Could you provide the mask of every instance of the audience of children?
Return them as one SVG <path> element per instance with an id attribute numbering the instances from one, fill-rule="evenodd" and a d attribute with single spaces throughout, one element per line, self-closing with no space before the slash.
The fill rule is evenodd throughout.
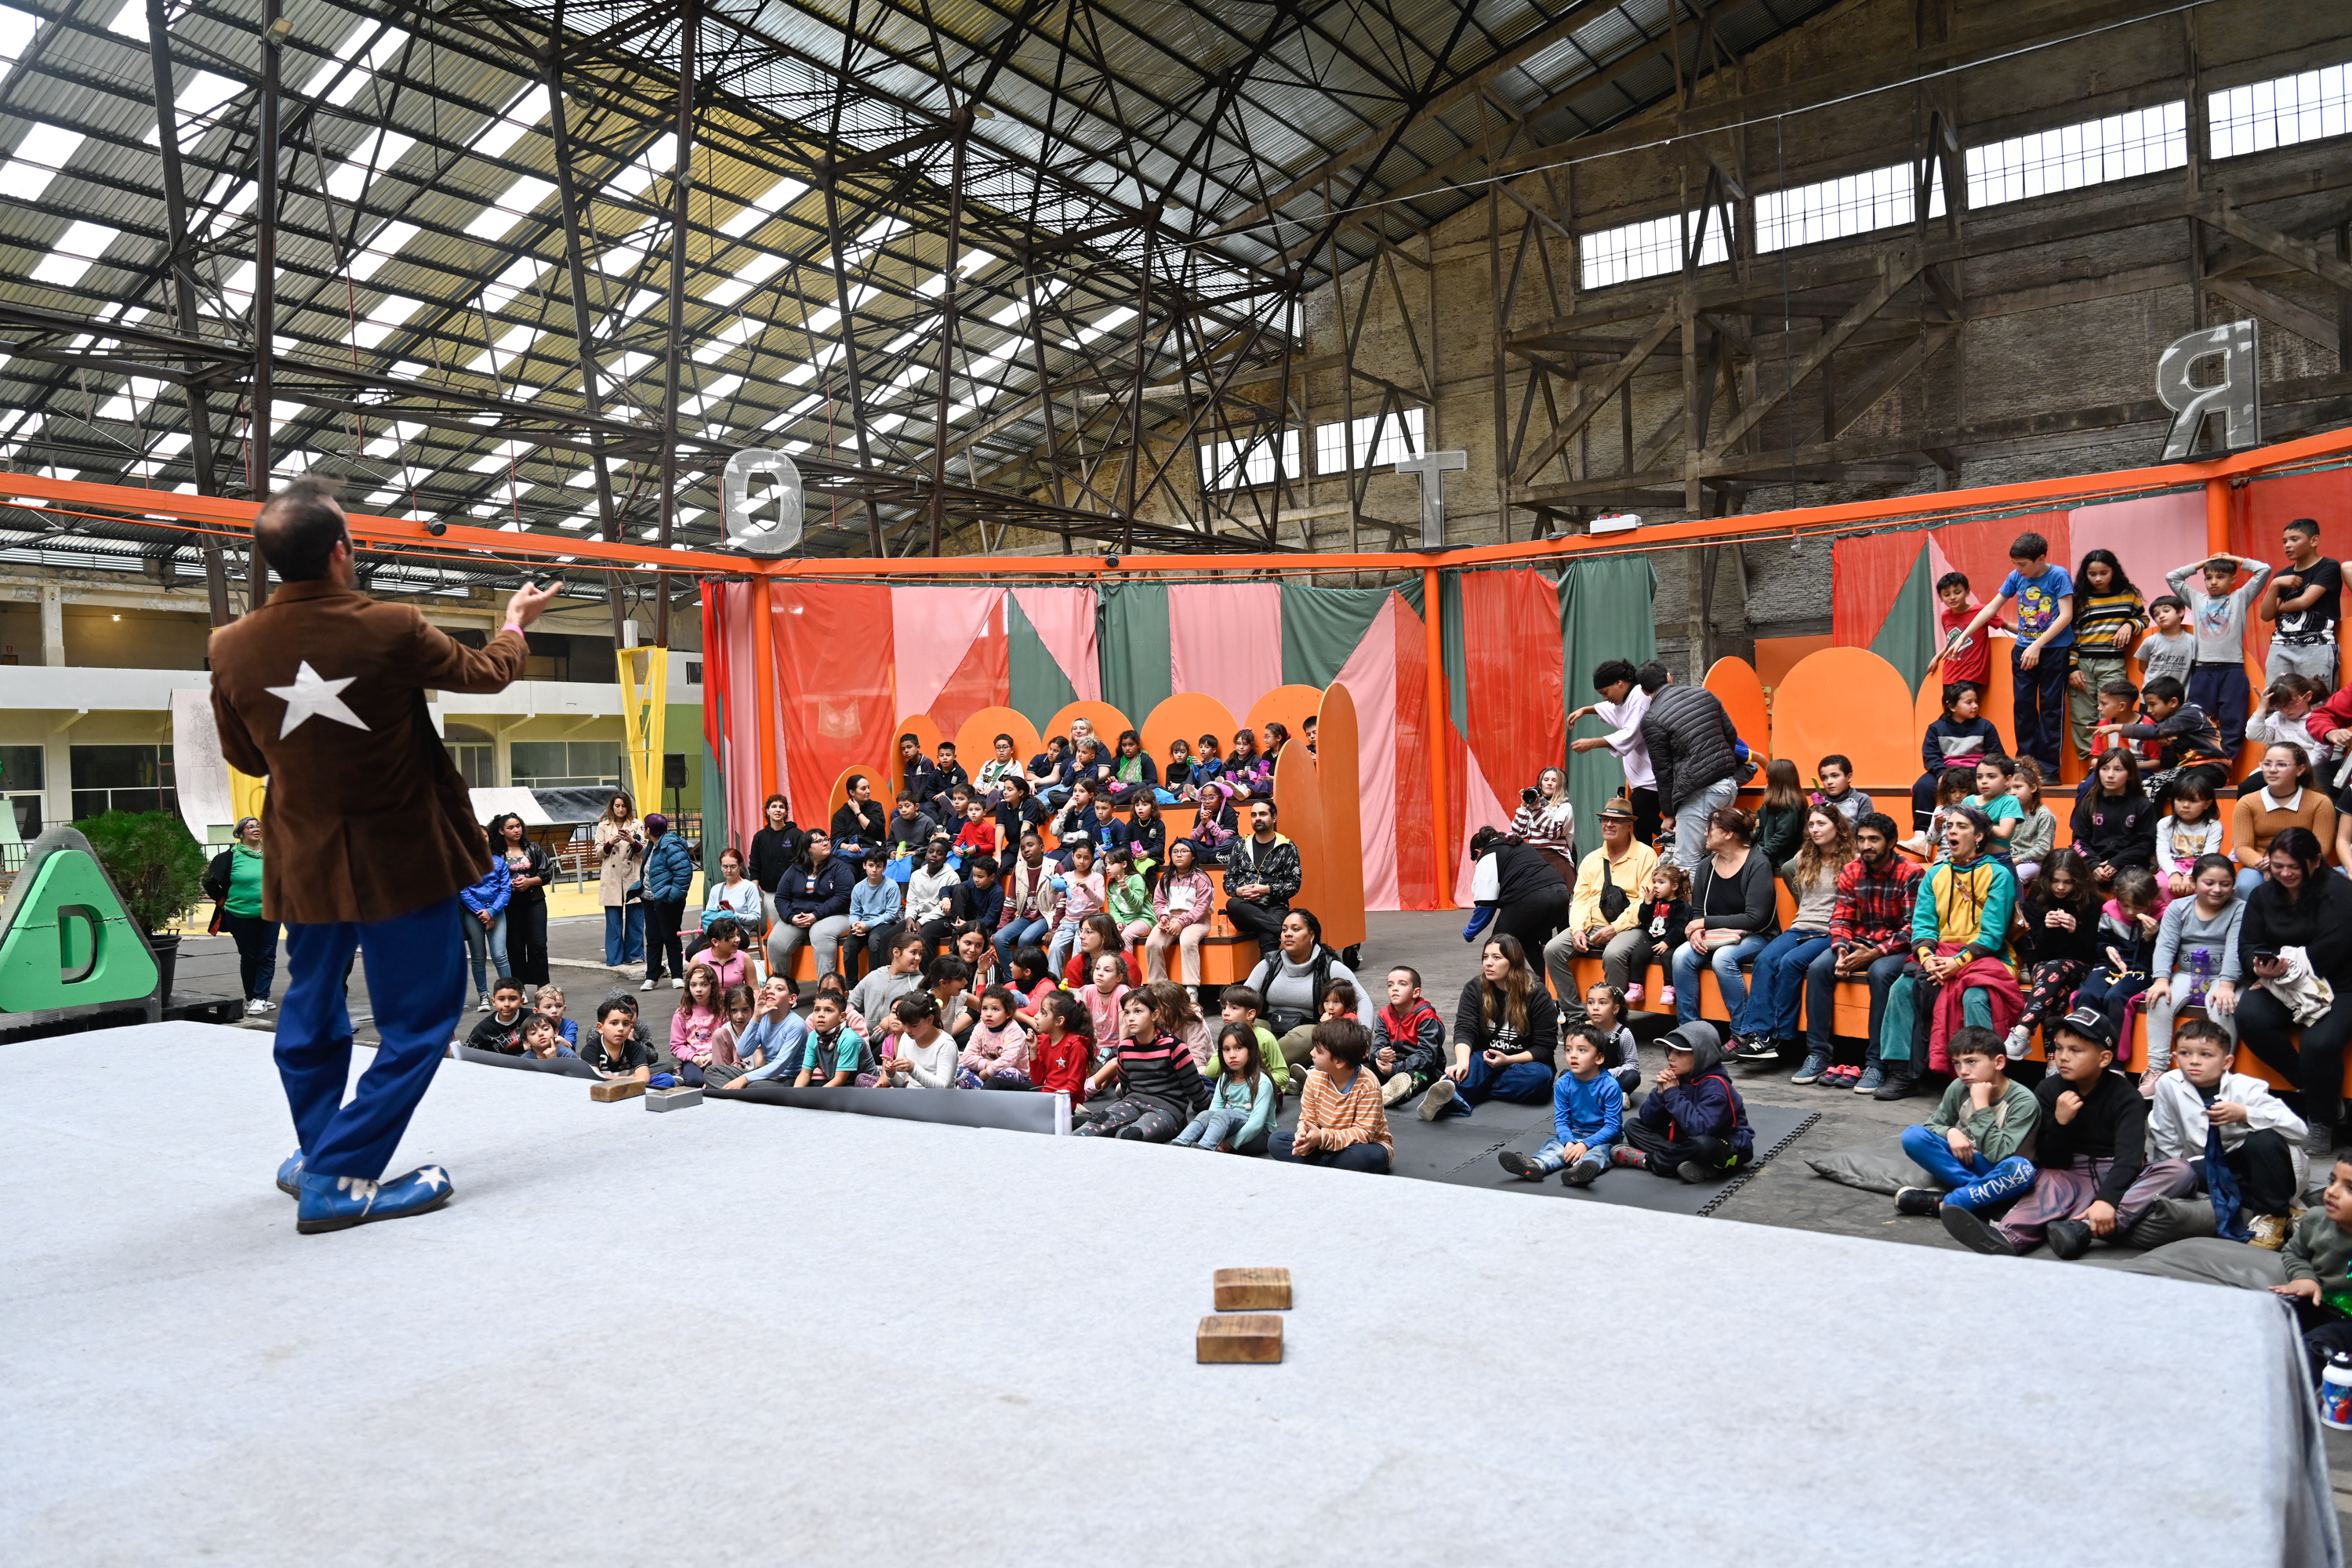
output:
<path id="1" fill-rule="evenodd" d="M 1518 1179 L 1535 1181 L 1558 1171 L 1565 1185 L 1588 1186 L 1609 1166 L 1623 1131 L 1624 1090 L 1603 1067 L 1607 1047 L 1600 1030 L 1586 1025 L 1570 1031 L 1562 1049 L 1562 1069 L 1553 1084 L 1553 1135 L 1532 1158 L 1507 1149 L 1497 1156 L 1502 1168 Z"/>
<path id="2" fill-rule="evenodd" d="M 1216 1047 L 1222 1071 L 1212 1086 L 1212 1100 L 1172 1141 L 1177 1144 L 1228 1152 L 1248 1152 L 1266 1142 L 1281 1094 L 1262 1065 L 1262 1049 L 1255 1031 L 1243 1024 L 1228 1024 L 1222 1027 Z"/>
<path id="3" fill-rule="evenodd" d="M 1973 1211 L 2014 1198 L 2032 1186 L 2031 1161 L 2012 1157 L 2030 1153 L 2042 1107 L 2032 1092 L 2009 1079 L 2010 1056 L 1990 1029 L 1967 1026 L 1954 1033 L 1948 1047 L 1954 1076 L 1927 1121 L 1905 1130 L 1900 1142 L 1905 1153 L 1937 1183 L 1936 1187 L 1902 1186 L 1895 1195 L 1898 1214 L 1936 1216 L 1947 1206 Z"/>

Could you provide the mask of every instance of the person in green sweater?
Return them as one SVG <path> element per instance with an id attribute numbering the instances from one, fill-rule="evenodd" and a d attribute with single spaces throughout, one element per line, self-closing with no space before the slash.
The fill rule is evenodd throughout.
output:
<path id="1" fill-rule="evenodd" d="M 1237 984 L 1223 986 L 1220 992 L 1221 1021 L 1223 1025 L 1241 1025 L 1252 1030 L 1259 1045 L 1261 1063 L 1283 1092 L 1291 1093 L 1290 1069 L 1274 1033 L 1258 1021 L 1264 1002 L 1259 993 L 1247 985 Z M 1208 1074 L 1213 1079 L 1222 1073 L 1222 1057 L 1213 1057 Z"/>
<path id="2" fill-rule="evenodd" d="M 1895 1193 L 1896 1211 L 1907 1215 L 1937 1216 L 1946 1205 L 1973 1210 L 2013 1197 L 2031 1187 L 2033 1174 L 2030 1166 L 2000 1167 L 2012 1155 L 2028 1154 L 2039 1118 L 2039 1103 L 2032 1091 L 2010 1079 L 2004 1045 L 1988 1027 L 1966 1026 L 1955 1031 L 1948 1047 L 1955 1076 L 1927 1122 L 1906 1129 L 1900 1138 L 1905 1152 L 1939 1184 L 1937 1187 L 1904 1186 Z"/>
<path id="3" fill-rule="evenodd" d="M 2352 1349 L 2352 1154 L 2336 1157 L 2319 1207 L 2304 1212 L 2280 1253 L 2287 1282 L 2271 1289 L 2290 1300 L 2301 1324 L 2315 1384 L 2331 1355 Z"/>
<path id="4" fill-rule="evenodd" d="M 279 930 L 277 922 L 264 919 L 262 906 L 263 863 L 263 827 L 258 817 L 247 816 L 236 825 L 234 843 L 210 862 L 203 881 L 204 890 L 217 902 L 218 928 L 230 933 L 238 949 L 246 1016 L 257 1016 L 275 1010 L 269 995 L 274 980 Z"/>
<path id="5" fill-rule="evenodd" d="M 1150 896 L 1141 874 L 1134 868 L 1132 852 L 1127 846 L 1111 846 L 1103 856 L 1107 899 L 1107 911 L 1118 925 L 1126 943 L 1131 949 L 1150 935 L 1155 923 Z"/>
<path id="6" fill-rule="evenodd" d="M 2017 901 L 2017 882 L 2010 868 L 1990 857 L 1991 824 L 1980 808 L 1964 805 L 1951 808 L 1943 824 L 1948 858 L 1920 877 L 1910 933 L 1913 963 L 1890 988 L 1882 1023 L 1879 1056 L 1886 1077 L 1874 1097 L 1883 1101 L 1904 1098 L 1916 1090 L 1918 1073 L 1928 1065 L 1936 1000 L 1943 985 L 1958 979 L 1979 960 L 1990 958 L 2006 963 L 2010 956 L 2008 933 Z M 1972 979 L 1963 994 L 1963 1025 L 1990 1027 L 1994 1020 L 1989 997 Z"/>

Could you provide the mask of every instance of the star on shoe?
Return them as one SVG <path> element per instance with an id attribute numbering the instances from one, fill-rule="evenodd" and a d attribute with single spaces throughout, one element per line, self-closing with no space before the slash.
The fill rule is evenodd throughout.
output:
<path id="1" fill-rule="evenodd" d="M 437 1191 L 450 1184 L 443 1168 L 436 1164 L 421 1167 L 415 1173 L 416 1177 L 428 1190 Z"/>
<path id="2" fill-rule="evenodd" d="M 299 662 L 294 683 L 289 686 L 265 688 L 269 694 L 282 698 L 288 704 L 280 732 L 282 740 L 315 714 L 362 731 L 370 728 L 341 699 L 341 694 L 356 678 L 330 680 L 321 678 L 306 660 Z"/>

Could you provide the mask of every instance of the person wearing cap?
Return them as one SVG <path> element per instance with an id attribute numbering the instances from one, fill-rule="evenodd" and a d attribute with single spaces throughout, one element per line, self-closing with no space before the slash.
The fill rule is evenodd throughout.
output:
<path id="1" fill-rule="evenodd" d="M 662 976 L 664 961 L 667 961 L 673 988 L 683 989 L 685 966 L 680 934 L 683 913 L 694 875 L 693 858 L 682 837 L 668 831 L 670 826 L 663 813 L 650 813 L 644 818 L 647 840 L 642 871 L 643 900 L 646 914 L 646 960 L 642 989 L 651 990 Z"/>
<path id="2" fill-rule="evenodd" d="M 1582 1020 L 1581 988 L 1572 968 L 1576 959 L 1601 956 L 1605 982 L 1622 990 L 1640 984 L 1648 962 L 1648 942 L 1639 930 L 1639 907 L 1659 857 L 1635 837 L 1635 811 L 1630 800 L 1619 795 L 1603 803 L 1599 814 L 1602 845 L 1584 857 L 1579 867 L 1571 894 L 1568 926 L 1543 946 L 1543 958 L 1563 1016 L 1571 1026 Z"/>
<path id="3" fill-rule="evenodd" d="M 259 817 L 245 816 L 236 823 L 232 844 L 210 861 L 203 880 L 203 889 L 217 904 L 215 930 L 226 930 L 237 946 L 246 1016 L 257 1016 L 274 1010 L 269 995 L 275 973 L 279 925 L 262 914 L 263 868 L 263 829 Z"/>
<path id="4" fill-rule="evenodd" d="M 1755 1139 L 1740 1097 L 1724 1069 L 1720 1034 L 1711 1022 L 1696 1020 L 1684 1023 L 1660 1038 L 1667 1053 L 1666 1065 L 1635 1116 L 1623 1123 L 1624 1141 L 1614 1152 L 1612 1163 L 1695 1183 L 1738 1170 L 1752 1162 Z"/>
<path id="5" fill-rule="evenodd" d="M 2096 1238 L 2123 1241 L 2158 1199 L 2193 1193 L 2198 1173 L 2185 1159 L 2146 1160 L 2148 1105 L 2129 1076 L 2115 1070 L 2116 1036 L 2109 1018 L 2096 1008 L 2075 1008 L 2056 1025 L 2048 1073 L 2034 1092 L 2040 1113 L 2032 1161 L 2014 1155 L 1994 1167 L 1994 1181 L 2030 1163 L 2033 1173 L 2030 1188 L 2000 1219 L 1948 1203 L 1939 1211 L 1946 1229 L 1956 1240 L 1979 1253 L 2021 1257 L 2046 1240 L 2055 1257 L 2071 1259 L 2082 1256 Z"/>
<path id="6" fill-rule="evenodd" d="M 1884 1079 L 1873 1098 L 1891 1101 L 1914 1093 L 1922 1067 L 1948 1071 L 1948 1039 L 1964 1023 L 2005 1033 L 2023 1009 L 2024 999 L 2010 967 L 2009 931 L 2019 892 L 2011 868 L 1984 852 L 1992 836 L 1990 818 L 1978 807 L 1960 805 L 1948 809 L 1944 821 L 1948 858 L 1924 872 L 1914 904 L 1910 936 L 1911 962 L 1889 990 L 1877 1048 Z"/>

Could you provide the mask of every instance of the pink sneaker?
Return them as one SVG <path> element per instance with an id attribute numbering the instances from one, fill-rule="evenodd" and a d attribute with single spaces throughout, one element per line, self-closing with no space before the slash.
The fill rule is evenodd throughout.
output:
<path id="1" fill-rule="evenodd" d="M 1625 997 L 1628 1005 L 1638 1005 L 1643 1001 L 1645 994 L 1645 986 L 1641 983 L 1637 982 L 1627 985 L 1625 992 Z"/>
<path id="2" fill-rule="evenodd" d="M 1671 1006 L 1675 1005 L 1675 992 L 1674 986 L 1668 985 L 1661 988 L 1658 1000 L 1662 1006 Z"/>

